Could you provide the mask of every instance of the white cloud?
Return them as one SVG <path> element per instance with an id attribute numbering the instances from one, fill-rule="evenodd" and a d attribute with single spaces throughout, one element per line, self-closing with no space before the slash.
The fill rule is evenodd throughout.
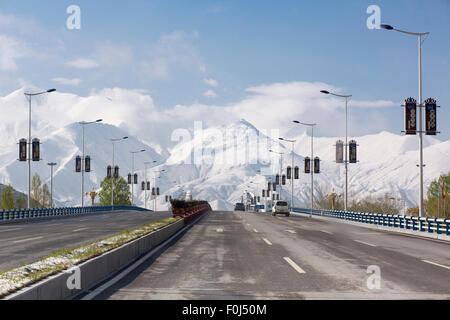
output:
<path id="1" fill-rule="evenodd" d="M 69 79 L 61 77 L 56 77 L 58 78 L 53 78 L 52 81 L 56 83 L 64 85 L 77 86 L 81 83 L 81 79 L 77 78 Z"/>
<path id="2" fill-rule="evenodd" d="M 26 56 L 28 51 L 26 47 L 22 42 L 15 38 L 8 36 L 0 34 L 0 70 L 13 70 L 17 69 L 17 65 L 16 60 L 25 56 Z"/>
<path id="3" fill-rule="evenodd" d="M 212 87 L 217 87 L 218 85 L 218 84 L 217 80 L 210 78 L 205 78 L 204 81 L 206 84 Z"/>
<path id="4" fill-rule="evenodd" d="M 95 60 L 91 59 L 79 58 L 74 60 L 66 62 L 66 65 L 72 67 L 80 69 L 89 69 L 93 68 L 98 67 L 98 63 Z"/>
<path id="5" fill-rule="evenodd" d="M 127 63 L 131 61 L 133 57 L 133 53 L 131 49 L 127 46 L 110 42 L 104 42 L 99 44 L 98 44 L 93 54 L 94 60 L 98 62 L 99 65 L 106 67 L 116 67 Z"/>
<path id="6" fill-rule="evenodd" d="M 379 108 L 390 107 L 399 106 L 402 104 L 400 103 L 395 103 L 391 101 L 383 100 L 370 101 L 358 100 L 352 100 L 352 106 L 366 108 Z"/>
<path id="7" fill-rule="evenodd" d="M 11 14 L 6 14 L 0 13 L 0 29 L 5 30 L 13 31 L 20 34 L 25 35 L 35 35 L 43 32 L 43 28 L 30 17 L 24 17 Z"/>
<path id="8" fill-rule="evenodd" d="M 191 34 L 178 30 L 168 34 L 163 34 L 159 39 L 157 43 L 150 51 L 146 59 L 142 64 L 142 69 L 147 76 L 163 79 L 169 79 L 175 69 L 192 70 L 195 72 L 205 73 L 206 69 L 192 42 L 200 37 L 197 32 Z"/>
<path id="9" fill-rule="evenodd" d="M 214 98 L 218 96 L 217 95 L 213 90 L 209 90 L 205 92 L 204 91 L 203 96 L 210 98 Z"/>
<path id="10" fill-rule="evenodd" d="M 61 127 L 70 123 L 87 119 L 86 115 L 93 119 L 102 118 L 104 122 L 119 126 L 151 143 L 167 147 L 173 145 L 170 139 L 172 133 L 176 128 L 192 129 L 194 121 L 201 120 L 204 127 L 228 124 L 243 118 L 250 122 L 260 129 L 279 129 L 281 134 L 286 134 L 289 130 L 293 130 L 292 120 L 311 121 L 317 122 L 319 135 L 335 136 L 342 132 L 345 114 L 342 109 L 343 103 L 342 99 L 336 100 L 320 93 L 322 89 L 339 92 L 339 89 L 324 83 L 293 82 L 256 86 L 247 89 L 248 95 L 237 102 L 225 105 L 203 104 L 179 105 L 169 108 L 159 109 L 154 105 L 152 97 L 144 91 L 115 88 L 93 91 L 88 97 L 80 97 L 73 94 L 58 92 L 37 97 L 33 101 L 34 106 L 33 121 L 36 130 L 53 126 Z M 13 135 L 18 132 L 13 141 L 21 138 L 27 127 L 27 110 L 22 89 L 0 99 L 0 109 L 4 115 L 0 120 L 0 131 Z M 368 103 L 366 116 L 357 118 L 350 111 L 349 126 L 352 134 L 357 135 L 386 129 L 386 115 L 381 112 L 385 108 L 380 108 L 381 103 L 372 103 Z"/>

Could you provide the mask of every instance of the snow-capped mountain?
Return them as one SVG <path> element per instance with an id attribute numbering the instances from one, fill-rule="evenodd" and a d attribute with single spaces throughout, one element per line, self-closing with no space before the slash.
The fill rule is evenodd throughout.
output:
<path id="1" fill-rule="evenodd" d="M 82 129 L 80 124 L 74 123 L 55 131 L 47 136 L 41 137 L 41 162 L 32 162 L 32 175 L 37 172 L 40 176 L 43 183 L 50 185 L 51 172 L 47 162 L 57 162 L 53 174 L 54 199 L 66 205 L 81 205 L 81 173 L 75 173 L 75 157 L 82 154 Z M 112 164 L 112 145 L 111 138 L 121 138 L 129 135 L 128 133 L 112 125 L 98 123 L 85 126 L 85 155 L 91 156 L 91 173 L 85 173 L 85 192 L 89 191 L 94 187 L 97 191 L 106 174 L 106 167 Z M 135 137 L 130 136 L 127 140 L 115 143 L 115 156 L 114 163 L 120 167 L 120 175 L 125 176 L 131 171 L 132 161 L 131 151 L 146 150 L 145 152 L 135 155 L 134 163 L 135 169 L 142 169 L 145 162 L 157 161 L 159 164 L 166 159 Z M 2 183 L 9 183 L 16 189 L 26 193 L 28 186 L 28 162 L 18 162 L 18 146 L 14 151 L 8 150 L 0 156 L 1 160 L 0 174 Z M 87 196 L 84 203 L 88 203 Z"/>
<path id="2" fill-rule="evenodd" d="M 141 180 L 149 180 L 160 188 L 160 196 L 156 204 L 158 210 L 166 209 L 165 194 L 177 198 L 185 191 L 191 191 L 194 198 L 209 200 L 214 209 L 231 209 L 240 199 L 245 190 L 261 196 L 261 190 L 267 188 L 267 181 L 280 171 L 280 155 L 269 150 L 284 153 L 282 165 L 283 170 L 292 163 L 291 144 L 281 144 L 276 132 L 261 132 L 249 122 L 242 120 L 225 126 L 205 128 L 201 133 L 193 130 L 192 139 L 185 139 L 170 151 L 169 156 L 165 150 L 162 155 L 141 140 L 112 125 L 100 123 L 86 126 L 85 137 L 85 154 L 92 157 L 92 172 L 85 175 L 85 193 L 93 187 L 97 190 L 106 173 L 106 166 L 112 163 L 112 144 L 109 139 L 130 136 L 127 140 L 115 143 L 115 164 L 119 165 L 121 175 L 126 176 L 131 170 L 131 151 L 148 150 L 135 156 L 135 170 L 139 176 L 139 184 L 134 188 L 135 204 L 144 206 L 144 193 L 140 187 Z M 382 131 L 378 134 L 352 138 L 359 143 L 358 164 L 349 164 L 349 199 L 369 196 L 382 196 L 386 194 L 407 200 L 407 205 L 417 204 L 418 190 L 418 138 L 414 136 L 402 136 Z M 81 201 L 81 173 L 75 173 L 75 156 L 81 155 L 82 141 L 82 130 L 80 125 L 75 123 L 56 130 L 42 137 L 41 155 L 43 161 L 32 163 L 32 174 L 37 171 L 45 183 L 50 183 L 50 169 L 47 162 L 57 162 L 54 173 L 54 200 L 67 205 L 79 205 Z M 334 163 L 335 152 L 334 145 L 338 138 L 315 137 L 314 142 L 314 155 L 321 158 L 321 173 L 315 176 L 315 189 L 329 193 L 333 188 L 338 193 L 342 192 L 344 185 L 344 165 Z M 450 141 L 443 142 L 431 137 L 424 137 L 424 161 L 426 165 L 424 172 L 424 181 L 426 186 L 441 174 L 450 171 Z M 287 137 L 295 140 L 294 166 L 300 166 L 300 179 L 294 181 L 294 201 L 297 206 L 309 206 L 310 176 L 303 173 L 303 158 L 310 155 L 310 136 L 303 133 L 295 137 Z M 28 180 L 26 163 L 17 162 L 17 146 L 3 149 L 0 155 L 0 183 L 10 183 L 18 190 L 26 193 Z M 283 197 L 289 199 L 291 187 L 289 180 L 283 188 Z M 143 163 L 155 160 L 156 164 L 145 172 Z M 148 199 L 146 207 L 153 208 L 154 202 Z M 84 203 L 90 203 L 87 196 Z M 151 137 L 146 137 L 146 141 L 151 141 Z"/>
<path id="3" fill-rule="evenodd" d="M 195 197 L 210 200 L 213 207 L 221 209 L 230 209 L 241 197 L 245 190 L 261 196 L 261 190 L 267 187 L 267 181 L 279 172 L 279 154 L 267 152 L 271 149 L 284 153 L 282 169 L 292 165 L 291 143 L 282 146 L 276 136 L 269 137 L 243 119 L 239 122 L 216 128 L 208 128 L 203 131 L 203 137 L 195 135 L 193 140 L 180 144 L 171 151 L 171 155 L 160 169 L 165 171 L 160 183 L 162 193 L 180 195 L 183 190 L 191 190 Z M 358 164 L 349 164 L 349 200 L 370 196 L 383 197 L 387 194 L 398 199 L 404 199 L 409 206 L 417 204 L 419 184 L 418 157 L 418 137 L 396 135 L 385 131 L 378 134 L 351 138 L 358 142 Z M 344 188 L 344 165 L 335 163 L 335 143 L 338 138 L 320 138 L 314 138 L 314 155 L 321 158 L 321 173 L 314 176 L 315 190 L 330 193 L 333 189 L 338 193 L 342 193 Z M 440 175 L 450 171 L 450 141 L 442 142 L 434 137 L 424 137 L 424 182 L 426 186 Z M 300 179 L 294 181 L 294 201 L 297 206 L 309 206 L 310 196 L 310 176 L 303 173 L 304 157 L 310 156 L 311 137 L 304 133 L 291 139 L 295 139 L 294 166 L 300 166 Z M 291 196 L 290 180 L 283 188 L 283 197 L 290 200 Z M 203 150 L 203 162 L 199 163 L 194 160 L 201 154 L 199 150 Z M 166 207 L 165 201 L 162 197 L 157 207 Z M 233 136 L 237 137 L 232 143 L 224 137 Z"/>

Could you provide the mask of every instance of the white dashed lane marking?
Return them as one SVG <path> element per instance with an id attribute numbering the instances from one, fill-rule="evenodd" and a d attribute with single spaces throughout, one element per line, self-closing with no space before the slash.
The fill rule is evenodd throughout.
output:
<path id="1" fill-rule="evenodd" d="M 293 234 L 296 234 L 296 231 L 292 230 L 287 230 L 285 231 Z"/>
<path id="2" fill-rule="evenodd" d="M 266 241 L 266 244 L 271 245 L 273 244 L 268 240 L 264 238 L 263 239 L 265 243 Z"/>
<path id="3" fill-rule="evenodd" d="M 73 232 L 77 232 L 82 231 L 89 229 L 90 228 L 81 228 L 73 230 Z"/>
<path id="4" fill-rule="evenodd" d="M 423 262 L 437 266 L 447 269 L 449 269 L 450 271 L 450 267 L 448 266 L 443 265 L 433 262 L 426 260 L 422 260 Z"/>
<path id="5" fill-rule="evenodd" d="M 8 229 L 0 229 L 0 232 L 5 232 L 19 230 L 24 229 L 22 228 L 10 228 Z"/>
<path id="6" fill-rule="evenodd" d="M 16 243 L 21 243 L 29 241 L 38 240 L 44 238 L 41 236 L 39 237 L 29 238 L 15 241 L 12 243 L 18 244 Z"/>
<path id="7" fill-rule="evenodd" d="M 284 257 L 284 260 L 293 268 L 299 273 L 301 274 L 305 274 L 306 272 L 293 261 L 288 257 Z"/>
<path id="8" fill-rule="evenodd" d="M 376 247 L 377 246 L 363 241 L 357 240 L 353 240 L 356 242 L 367 245 L 372 247 Z"/>
<path id="9" fill-rule="evenodd" d="M 258 233 L 258 230 L 254 229 L 252 230 L 256 233 Z"/>

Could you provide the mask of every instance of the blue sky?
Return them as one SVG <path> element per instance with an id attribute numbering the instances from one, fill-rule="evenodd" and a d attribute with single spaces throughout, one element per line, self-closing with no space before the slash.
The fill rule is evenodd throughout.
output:
<path id="1" fill-rule="evenodd" d="M 438 114 L 438 127 L 443 132 L 438 138 L 442 140 L 450 140 L 450 113 L 447 109 L 450 105 L 450 0 L 417 1 L 413 0 L 383 1 L 254 1 L 158 1 L 141 0 L 126 1 L 44 0 L 38 1 L 0 1 L 0 35 L 4 52 L 0 62 L 0 94 L 5 95 L 23 86 L 56 87 L 59 92 L 68 92 L 83 96 L 105 88 L 141 89 L 151 96 L 157 109 L 169 109 L 177 105 L 203 105 L 226 106 L 239 103 L 249 96 L 248 88 L 274 84 L 299 82 L 324 83 L 354 95 L 354 100 L 377 102 L 375 107 L 357 108 L 351 110 L 354 134 L 362 134 L 385 130 L 398 133 L 403 129 L 403 110 L 396 106 L 409 96 L 418 98 L 417 61 L 417 40 L 413 37 L 382 30 L 369 30 L 366 25 L 368 5 L 378 5 L 381 9 L 381 21 L 406 30 L 431 32 L 423 47 L 423 86 L 424 98 L 435 97 L 442 107 Z M 66 25 L 66 8 L 74 3 L 81 8 L 81 30 L 67 30 Z M 362 128 L 373 116 L 380 120 L 380 127 Z M 329 131 L 323 130 L 322 135 L 334 135 Z M 388 101 L 384 107 L 380 101 Z"/>

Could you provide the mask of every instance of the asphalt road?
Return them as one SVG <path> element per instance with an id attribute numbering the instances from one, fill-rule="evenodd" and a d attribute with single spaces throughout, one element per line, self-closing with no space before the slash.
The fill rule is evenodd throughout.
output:
<path id="1" fill-rule="evenodd" d="M 0 270 L 4 271 L 21 265 L 23 263 L 31 263 L 54 252 L 64 248 L 71 248 L 100 239 L 132 227 L 136 227 L 150 222 L 156 220 L 173 216 L 168 212 L 117 211 L 108 213 L 56 219 L 51 219 L 38 222 L 4 225 L 0 225 Z"/>
<path id="2" fill-rule="evenodd" d="M 450 299 L 450 243 L 367 229 L 362 227 L 302 217 L 276 217 L 263 213 L 231 212 L 211 212 L 191 228 L 175 243 L 157 257 L 147 261 L 134 271 L 98 296 L 97 299 L 419 299 Z M 367 273 L 369 267 L 380 270 L 379 289 L 372 273 Z"/>

